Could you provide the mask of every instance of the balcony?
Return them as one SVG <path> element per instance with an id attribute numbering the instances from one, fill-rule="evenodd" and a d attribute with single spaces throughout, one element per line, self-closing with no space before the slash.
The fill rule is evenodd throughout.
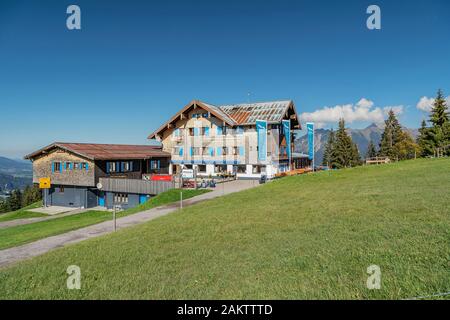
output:
<path id="1" fill-rule="evenodd" d="M 99 181 L 102 187 L 101 190 L 107 192 L 126 193 L 139 194 L 152 195 L 156 195 L 169 190 L 175 188 L 175 181 L 151 181 L 135 179 L 124 179 L 104 178 L 100 178 Z"/>

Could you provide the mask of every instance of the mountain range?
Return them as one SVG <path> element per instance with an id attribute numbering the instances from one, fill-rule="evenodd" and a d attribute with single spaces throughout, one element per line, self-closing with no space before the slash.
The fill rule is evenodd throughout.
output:
<path id="1" fill-rule="evenodd" d="M 19 160 L 15 160 L 0 156 L 0 191 L 6 191 L 18 188 L 23 189 L 27 185 L 32 184 L 32 166 L 29 161 Z"/>
<path id="2" fill-rule="evenodd" d="M 363 129 L 354 129 L 348 128 L 347 132 L 352 138 L 353 142 L 355 142 L 362 158 L 365 157 L 371 139 L 377 148 L 378 148 L 384 128 L 375 124 L 372 124 Z M 321 165 L 326 144 L 331 130 L 329 129 L 315 129 L 315 165 Z M 308 153 L 308 145 L 307 136 L 305 135 L 297 139 L 294 143 L 294 152 L 304 153 Z M 402 128 L 406 131 L 415 139 L 418 137 L 418 129 Z"/>

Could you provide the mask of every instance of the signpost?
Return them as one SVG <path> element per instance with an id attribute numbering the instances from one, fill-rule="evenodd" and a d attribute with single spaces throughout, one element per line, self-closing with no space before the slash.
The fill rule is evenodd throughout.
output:
<path id="1" fill-rule="evenodd" d="M 183 169 L 182 172 L 182 178 L 185 179 L 193 179 L 194 177 L 194 170 L 192 169 Z"/>
<path id="2" fill-rule="evenodd" d="M 46 207 L 48 206 L 47 201 L 48 189 L 52 188 L 51 187 L 51 179 L 49 178 L 40 178 L 39 181 L 39 188 L 43 190 L 44 198 L 44 207 Z"/>
<path id="3" fill-rule="evenodd" d="M 115 232 L 117 228 L 116 225 L 116 212 L 117 210 L 121 210 L 122 209 L 121 205 L 119 205 L 115 204 L 113 208 L 114 208 L 113 213 L 113 222 L 114 232 Z"/>

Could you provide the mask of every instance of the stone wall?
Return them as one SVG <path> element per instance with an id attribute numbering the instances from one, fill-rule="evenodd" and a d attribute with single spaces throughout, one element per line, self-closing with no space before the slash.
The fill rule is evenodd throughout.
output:
<path id="1" fill-rule="evenodd" d="M 57 149 L 47 154 L 42 156 L 34 160 L 33 165 L 33 183 L 39 183 L 39 178 L 44 178 L 51 177 L 51 185 L 89 186 L 93 187 L 96 185 L 95 180 L 95 167 L 94 162 L 77 156 L 61 149 Z M 80 169 L 64 170 L 64 166 L 62 166 L 61 172 L 52 172 L 52 162 L 76 162 L 81 163 L 83 162 L 88 164 L 88 170 L 84 169 Z"/>

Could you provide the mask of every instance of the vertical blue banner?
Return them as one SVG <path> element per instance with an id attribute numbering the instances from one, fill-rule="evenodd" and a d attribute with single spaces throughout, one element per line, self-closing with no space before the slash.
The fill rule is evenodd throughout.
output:
<path id="1" fill-rule="evenodd" d="M 266 161 L 267 157 L 267 121 L 263 121 L 257 120 L 256 123 L 257 136 L 258 148 L 258 160 L 261 161 Z"/>
<path id="2" fill-rule="evenodd" d="M 291 135 L 290 124 L 290 120 L 283 120 L 282 122 L 283 128 L 283 132 L 286 140 L 287 154 L 289 161 L 291 158 Z"/>
<path id="3" fill-rule="evenodd" d="M 314 123 L 307 123 L 307 128 L 308 146 L 308 151 L 309 159 L 312 160 L 314 159 Z"/>

